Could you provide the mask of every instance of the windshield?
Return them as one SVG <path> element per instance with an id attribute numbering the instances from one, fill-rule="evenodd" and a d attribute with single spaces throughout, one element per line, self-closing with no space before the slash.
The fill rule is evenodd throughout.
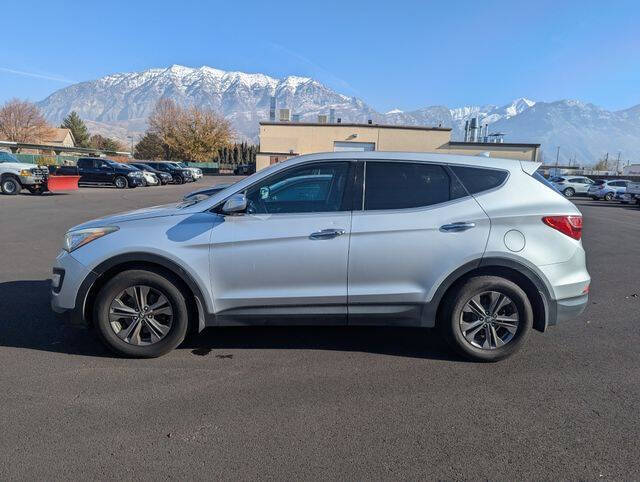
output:
<path id="1" fill-rule="evenodd" d="M 9 153 L 5 151 L 0 151 L 0 163 L 9 162 L 20 162 L 14 155 Z"/>

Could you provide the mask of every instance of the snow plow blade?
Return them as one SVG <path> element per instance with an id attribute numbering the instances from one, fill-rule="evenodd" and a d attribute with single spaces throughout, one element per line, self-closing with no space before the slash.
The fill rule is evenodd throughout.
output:
<path id="1" fill-rule="evenodd" d="M 51 175 L 48 179 L 47 186 L 47 190 L 53 193 L 57 192 L 78 190 L 78 182 L 81 176 L 73 175 Z"/>

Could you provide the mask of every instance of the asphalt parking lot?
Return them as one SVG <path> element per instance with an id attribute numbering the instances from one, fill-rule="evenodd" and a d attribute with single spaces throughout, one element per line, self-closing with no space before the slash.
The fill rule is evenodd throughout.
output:
<path id="1" fill-rule="evenodd" d="M 152 360 L 130 360 L 112 357 L 88 331 L 62 326 L 49 309 L 49 273 L 67 227 L 110 213 L 169 202 L 196 188 L 230 178 L 206 178 L 196 184 L 130 190 L 90 189 L 56 196 L 0 196 L 0 479 L 280 479 L 559 479 L 639 479 L 640 389 L 640 209 L 613 203 L 576 200 L 585 217 L 584 240 L 592 281 L 590 306 L 580 318 L 542 333 L 534 332 L 522 352 L 496 365 L 463 362 L 426 330 L 386 328 L 213 328 L 163 358 Z"/>

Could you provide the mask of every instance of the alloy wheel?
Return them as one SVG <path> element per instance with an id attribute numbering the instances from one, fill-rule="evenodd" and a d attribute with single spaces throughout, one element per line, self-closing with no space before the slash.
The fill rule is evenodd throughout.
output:
<path id="1" fill-rule="evenodd" d="M 502 347 L 512 341 L 518 329 L 519 323 L 519 314 L 516 305 L 508 296 L 496 291 L 486 291 L 472 297 L 464 306 L 460 315 L 459 324 L 461 332 L 466 341 L 477 348 L 492 350 Z"/>
<path id="2" fill-rule="evenodd" d="M 110 304 L 109 313 L 109 322 L 115 334 L 122 340 L 127 343 L 140 346 L 154 344 L 164 339 L 171 329 L 174 317 L 173 309 L 166 295 L 155 288 L 143 285 L 136 285 L 127 288 L 118 294 Z"/>

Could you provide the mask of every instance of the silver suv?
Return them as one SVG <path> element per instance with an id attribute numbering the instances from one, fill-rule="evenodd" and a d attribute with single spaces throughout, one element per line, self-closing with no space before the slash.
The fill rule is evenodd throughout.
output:
<path id="1" fill-rule="evenodd" d="M 594 181 L 586 177 L 579 176 L 575 177 L 555 177 L 551 179 L 551 183 L 556 187 L 556 189 L 565 195 L 565 197 L 571 197 L 577 194 L 586 194 L 594 184 Z"/>
<path id="2" fill-rule="evenodd" d="M 74 227 L 66 235 L 63 248 L 53 268 L 52 308 L 77 322 L 89 324 L 113 351 L 129 357 L 157 357 L 180 345 L 189 330 L 199 331 L 209 326 L 271 324 L 389 325 L 437 328 L 459 353 L 474 360 L 493 361 L 506 357 L 521 347 L 533 327 L 539 331 L 580 314 L 587 304 L 590 279 L 581 242 L 582 216 L 576 207 L 548 185 L 536 171 L 538 163 L 481 157 L 385 152 L 344 152 L 300 156 L 263 170 L 207 198 L 106 217 Z"/>

